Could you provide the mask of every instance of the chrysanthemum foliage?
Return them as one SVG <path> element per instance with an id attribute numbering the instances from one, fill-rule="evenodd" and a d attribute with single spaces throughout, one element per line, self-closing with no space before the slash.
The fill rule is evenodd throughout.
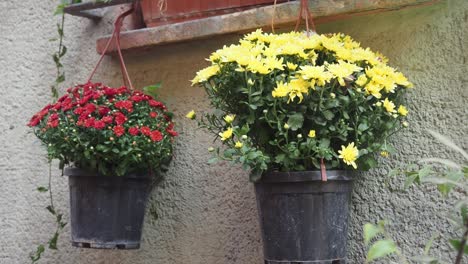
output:
<path id="1" fill-rule="evenodd" d="M 48 105 L 32 117 L 28 125 L 32 127 L 37 137 L 46 145 L 49 159 L 56 159 L 60 160 L 61 167 L 71 163 L 78 167 L 98 172 L 104 175 L 116 175 L 121 176 L 131 172 L 142 171 L 157 172 L 166 167 L 172 156 L 172 145 L 174 138 L 177 134 L 173 129 L 172 114 L 168 112 L 164 104 L 145 94 L 135 91 L 131 91 L 125 87 L 115 88 L 107 87 L 99 83 L 88 83 L 68 89 L 67 94 L 58 99 L 56 103 Z"/>
<path id="2" fill-rule="evenodd" d="M 404 75 L 388 65 L 386 57 L 363 48 L 349 37 L 341 34 L 329 35 L 314 34 L 309 36 L 303 33 L 267 34 L 258 30 L 242 38 L 239 44 L 225 47 L 213 53 L 209 59 L 212 65 L 199 71 L 192 82 L 205 88 L 215 112 L 206 114 L 200 121 L 200 125 L 219 136 L 226 148 L 224 152 L 218 152 L 220 158 L 236 161 L 251 169 L 254 180 L 266 169 L 288 171 L 319 169 L 322 158 L 328 169 L 368 169 L 376 165 L 375 153 L 387 153 L 392 151 L 386 139 L 406 123 L 407 108 L 402 105 L 402 97 L 406 89 L 413 87 Z"/>

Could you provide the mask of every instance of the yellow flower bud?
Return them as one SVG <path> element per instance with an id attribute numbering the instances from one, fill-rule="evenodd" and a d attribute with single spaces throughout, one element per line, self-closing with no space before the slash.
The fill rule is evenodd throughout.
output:
<path id="1" fill-rule="evenodd" d="M 191 120 L 195 119 L 196 115 L 196 114 L 194 110 L 191 110 L 191 111 L 187 113 L 186 117 L 189 119 L 193 119 Z"/>
<path id="2" fill-rule="evenodd" d="M 289 129 L 290 126 L 286 123 L 285 123 L 283 127 L 285 128 L 283 129 Z"/>
<path id="3" fill-rule="evenodd" d="M 314 130 L 310 130 L 308 136 L 308 137 L 313 138 L 317 137 L 316 136 L 316 131 Z"/>
<path id="4" fill-rule="evenodd" d="M 239 148 L 237 149 L 242 148 L 243 144 L 242 142 L 238 141 L 235 143 L 235 148 Z"/>
<path id="5" fill-rule="evenodd" d="M 379 153 L 381 154 L 380 155 L 385 158 L 389 157 L 389 153 L 387 151 L 383 151 Z"/>
<path id="6" fill-rule="evenodd" d="M 224 118 L 224 119 L 227 124 L 231 124 L 234 120 L 235 119 L 235 115 L 226 115 Z"/>

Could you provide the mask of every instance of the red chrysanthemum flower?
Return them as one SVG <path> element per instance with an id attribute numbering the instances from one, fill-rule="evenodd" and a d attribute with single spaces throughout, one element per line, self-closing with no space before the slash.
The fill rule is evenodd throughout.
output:
<path id="1" fill-rule="evenodd" d="M 114 134 L 119 137 L 123 135 L 125 133 L 125 129 L 124 127 L 119 125 L 120 126 L 115 126 L 113 129 Z"/>
<path id="2" fill-rule="evenodd" d="M 117 113 L 114 113 L 115 119 L 115 123 L 118 125 L 122 125 L 120 124 L 126 123 L 124 122 L 128 119 L 127 118 L 124 114 L 120 112 L 115 112 Z"/>
<path id="3" fill-rule="evenodd" d="M 131 100 L 135 102 L 140 102 L 146 99 L 142 96 L 138 94 L 134 94 L 136 95 L 131 96 Z"/>
<path id="4" fill-rule="evenodd" d="M 83 105 L 85 105 L 91 98 L 91 96 L 86 96 L 84 97 L 78 101 L 78 104 Z"/>
<path id="5" fill-rule="evenodd" d="M 95 122 L 95 118 L 92 117 L 87 119 L 84 122 L 84 126 L 88 128 L 93 127 Z"/>
<path id="6" fill-rule="evenodd" d="M 146 126 L 142 126 L 140 130 L 143 135 L 149 136 L 151 133 L 151 132 L 150 128 Z"/>
<path id="7" fill-rule="evenodd" d="M 59 121 L 58 119 L 54 119 L 56 120 L 49 121 L 47 124 L 48 127 L 50 127 L 54 128 L 58 126 L 59 125 Z"/>
<path id="8" fill-rule="evenodd" d="M 158 114 L 157 112 L 150 112 L 150 117 L 155 118 L 159 115 Z"/>
<path id="9" fill-rule="evenodd" d="M 108 124 L 112 123 L 113 119 L 113 117 L 111 116 L 106 116 L 101 119 L 104 123 Z"/>
<path id="10" fill-rule="evenodd" d="M 178 134 L 176 131 L 175 131 L 171 129 L 166 129 L 166 132 L 172 136 L 174 137 L 179 135 Z"/>
<path id="11" fill-rule="evenodd" d="M 98 129 L 99 130 L 104 129 L 106 125 L 104 121 L 100 120 L 96 121 L 94 123 L 94 128 Z"/>
<path id="12" fill-rule="evenodd" d="M 150 100 L 149 101 L 149 105 L 153 107 L 162 109 L 166 109 L 166 108 L 163 103 L 160 102 L 152 99 Z"/>
<path id="13" fill-rule="evenodd" d="M 108 112 L 109 113 L 110 110 L 111 109 L 105 106 L 99 106 L 98 111 L 101 116 L 105 116 Z"/>
<path id="14" fill-rule="evenodd" d="M 84 107 L 86 112 L 89 114 L 93 113 L 97 108 L 95 104 L 89 103 L 90 104 L 86 104 Z"/>
<path id="15" fill-rule="evenodd" d="M 139 133 L 139 129 L 136 127 L 133 127 L 129 128 L 129 133 L 134 136 L 137 136 Z"/>
<path id="16" fill-rule="evenodd" d="M 119 109 L 124 109 L 128 111 L 128 112 L 132 112 L 133 110 L 133 103 L 131 101 L 127 100 L 121 100 L 123 101 L 119 101 L 115 103 L 115 107 Z"/>
<path id="17" fill-rule="evenodd" d="M 153 130 L 155 131 L 151 131 L 150 137 L 152 141 L 156 141 L 158 142 L 162 140 L 163 138 L 163 136 L 161 132 L 157 130 Z"/>

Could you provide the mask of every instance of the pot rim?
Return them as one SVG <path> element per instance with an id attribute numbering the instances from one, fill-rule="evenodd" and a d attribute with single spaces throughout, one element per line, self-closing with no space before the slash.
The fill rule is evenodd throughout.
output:
<path id="1" fill-rule="evenodd" d="M 86 169 L 84 169 L 76 167 L 65 167 L 63 173 L 64 175 L 70 177 L 99 177 L 120 178 L 138 178 L 140 179 L 151 178 L 153 174 L 147 171 L 145 172 L 138 172 L 130 173 L 124 176 L 105 176 L 94 171 Z"/>
<path id="2" fill-rule="evenodd" d="M 269 183 L 304 182 L 317 181 L 322 182 L 321 171 L 319 170 L 315 170 L 313 171 L 295 171 L 285 172 L 275 171 L 265 172 L 259 181 L 259 183 Z M 352 181 L 355 176 L 357 175 L 357 171 L 341 170 L 327 170 L 326 172 L 328 181 Z"/>

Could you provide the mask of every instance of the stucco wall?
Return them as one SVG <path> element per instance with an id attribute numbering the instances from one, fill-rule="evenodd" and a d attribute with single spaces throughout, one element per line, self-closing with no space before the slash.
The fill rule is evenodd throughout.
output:
<path id="1" fill-rule="evenodd" d="M 59 251 L 46 251 L 42 263 L 73 263 L 124 264 L 155 263 L 162 264 L 217 263 L 261 264 L 262 251 L 253 187 L 248 181 L 247 173 L 225 163 L 210 166 L 205 163 L 209 156 L 206 150 L 212 139 L 183 118 L 184 114 L 193 108 L 199 111 L 209 108 L 202 89 L 189 86 L 189 81 L 196 71 L 205 65 L 204 59 L 209 53 L 225 44 L 235 42 L 240 35 L 230 35 L 212 39 L 169 45 L 126 54 L 129 71 L 137 87 L 163 81 L 162 96 L 176 114 L 177 128 L 182 132 L 177 142 L 176 157 L 164 182 L 154 190 L 145 222 L 142 246 L 138 251 L 109 251 L 72 248 L 69 244 L 69 226 L 59 240 Z M 448 203 L 442 200 L 432 188 L 416 188 L 405 194 L 390 190 L 396 188 L 402 180 L 390 180 L 390 189 L 384 181 L 388 169 L 402 161 L 415 160 L 429 155 L 450 157 L 454 154 L 434 142 L 425 130 L 430 128 L 450 136 L 464 149 L 468 149 L 468 106 L 468 0 L 449 0 L 435 6 L 360 17 L 319 25 L 319 32 L 345 32 L 364 44 L 388 56 L 392 64 L 408 75 L 417 87 L 407 96 L 410 113 L 410 128 L 394 138 L 399 153 L 383 163 L 380 168 L 364 174 L 356 181 L 349 234 L 349 257 L 352 263 L 363 263 L 364 255 L 361 229 L 364 222 L 387 218 L 393 222 L 392 232 L 408 254 L 416 255 L 422 252 L 421 248 L 433 232 L 452 230 L 444 217 L 447 213 Z M 45 209 L 48 197 L 35 191 L 37 186 L 46 184 L 48 171 L 44 150 L 25 125 L 28 118 L 50 100 L 49 87 L 54 77 L 54 68 L 50 55 L 57 45 L 48 41 L 55 33 L 56 18 L 50 15 L 57 0 L 40 1 L 0 1 L 0 78 L 2 85 L 0 92 L 1 107 L 0 118 L 0 264 L 28 263 L 28 255 L 39 242 L 45 242 L 53 232 L 53 220 Z M 95 51 L 95 38 L 110 31 L 109 19 L 96 23 L 80 18 L 67 17 L 65 42 L 70 50 L 64 62 L 67 73 L 67 85 L 85 81 L 97 58 Z M 53 187 L 57 206 L 68 216 L 68 181 L 54 168 Z M 120 77 L 116 59 L 107 58 L 96 79 L 112 85 L 119 85 Z M 448 245 L 436 242 L 433 254 L 448 257 Z"/>

